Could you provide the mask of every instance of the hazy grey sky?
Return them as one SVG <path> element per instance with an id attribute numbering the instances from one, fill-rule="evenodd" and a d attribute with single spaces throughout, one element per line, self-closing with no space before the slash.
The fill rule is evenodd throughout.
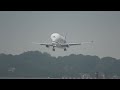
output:
<path id="1" fill-rule="evenodd" d="M 47 52 L 51 54 L 53 56 L 62 56 L 72 54 L 77 54 L 92 55 L 96 55 L 100 57 L 111 56 L 111 57 L 120 58 L 120 12 L 114 11 L 0 11 L 0 53 L 15 54 L 20 54 L 20 53 L 33 50 L 33 51 L 38 50 L 42 52 Z M 65 52 L 61 49 L 56 49 L 56 52 L 52 52 L 52 48 L 49 49 L 43 46 L 32 44 L 32 42 L 49 43 L 51 42 L 50 37 L 50 35 L 55 32 L 59 33 L 63 35 L 67 32 L 67 41 L 70 42 L 84 42 L 94 40 L 94 44 L 87 44 L 80 46 L 75 46 L 71 47 Z"/>

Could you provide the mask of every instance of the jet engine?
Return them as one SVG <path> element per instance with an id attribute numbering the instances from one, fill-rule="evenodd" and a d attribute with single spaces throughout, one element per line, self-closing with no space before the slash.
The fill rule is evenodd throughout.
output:
<path id="1" fill-rule="evenodd" d="M 49 48 L 49 45 L 46 45 L 47 48 Z"/>
<path id="2" fill-rule="evenodd" d="M 70 45 L 68 44 L 66 46 L 68 49 Z"/>

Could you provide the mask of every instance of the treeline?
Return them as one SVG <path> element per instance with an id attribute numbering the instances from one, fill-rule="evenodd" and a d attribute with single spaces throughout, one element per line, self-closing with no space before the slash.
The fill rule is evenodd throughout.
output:
<path id="1" fill-rule="evenodd" d="M 38 51 L 27 51 L 29 52 L 25 52 L 19 55 L 13 55 L 9 54 L 9 55 L 4 54 L 0 54 L 0 77 L 42 77 L 40 78 L 52 77 L 56 78 L 63 77 L 79 77 L 80 75 L 80 73 L 92 73 L 99 72 L 104 73 L 108 75 L 114 75 L 112 74 L 120 75 L 120 60 L 110 57 L 99 58 L 98 56 L 82 55 L 83 54 L 76 55 L 72 54 L 68 56 L 61 57 L 55 58 L 57 57 L 52 57 L 50 54 L 46 53 L 42 53 Z"/>

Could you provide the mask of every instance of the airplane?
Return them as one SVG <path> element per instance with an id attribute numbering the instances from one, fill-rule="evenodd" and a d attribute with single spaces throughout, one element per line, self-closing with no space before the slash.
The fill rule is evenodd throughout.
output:
<path id="1" fill-rule="evenodd" d="M 48 49 L 51 45 L 53 51 L 55 51 L 56 46 L 58 48 L 64 49 L 64 51 L 67 51 L 67 48 L 71 47 L 69 46 L 81 45 L 85 43 L 93 43 L 93 41 L 88 42 L 74 43 L 67 43 L 66 38 L 66 36 L 63 36 L 57 33 L 53 33 L 50 37 L 52 41 L 52 43 L 38 43 L 32 42 L 35 44 L 43 45 L 47 47 Z"/>

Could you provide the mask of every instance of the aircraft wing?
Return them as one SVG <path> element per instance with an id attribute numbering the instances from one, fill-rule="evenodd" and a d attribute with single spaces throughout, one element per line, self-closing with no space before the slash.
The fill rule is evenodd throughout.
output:
<path id="1" fill-rule="evenodd" d="M 40 45 L 50 46 L 54 46 L 50 43 L 38 43 L 32 42 L 32 43 Z"/>
<path id="2" fill-rule="evenodd" d="M 70 46 L 77 45 L 81 45 L 81 43 L 69 43 L 68 45 Z"/>
<path id="3" fill-rule="evenodd" d="M 85 42 L 77 43 L 68 43 L 69 46 L 80 45 L 88 43 L 93 43 L 93 41 L 89 42 Z"/>

